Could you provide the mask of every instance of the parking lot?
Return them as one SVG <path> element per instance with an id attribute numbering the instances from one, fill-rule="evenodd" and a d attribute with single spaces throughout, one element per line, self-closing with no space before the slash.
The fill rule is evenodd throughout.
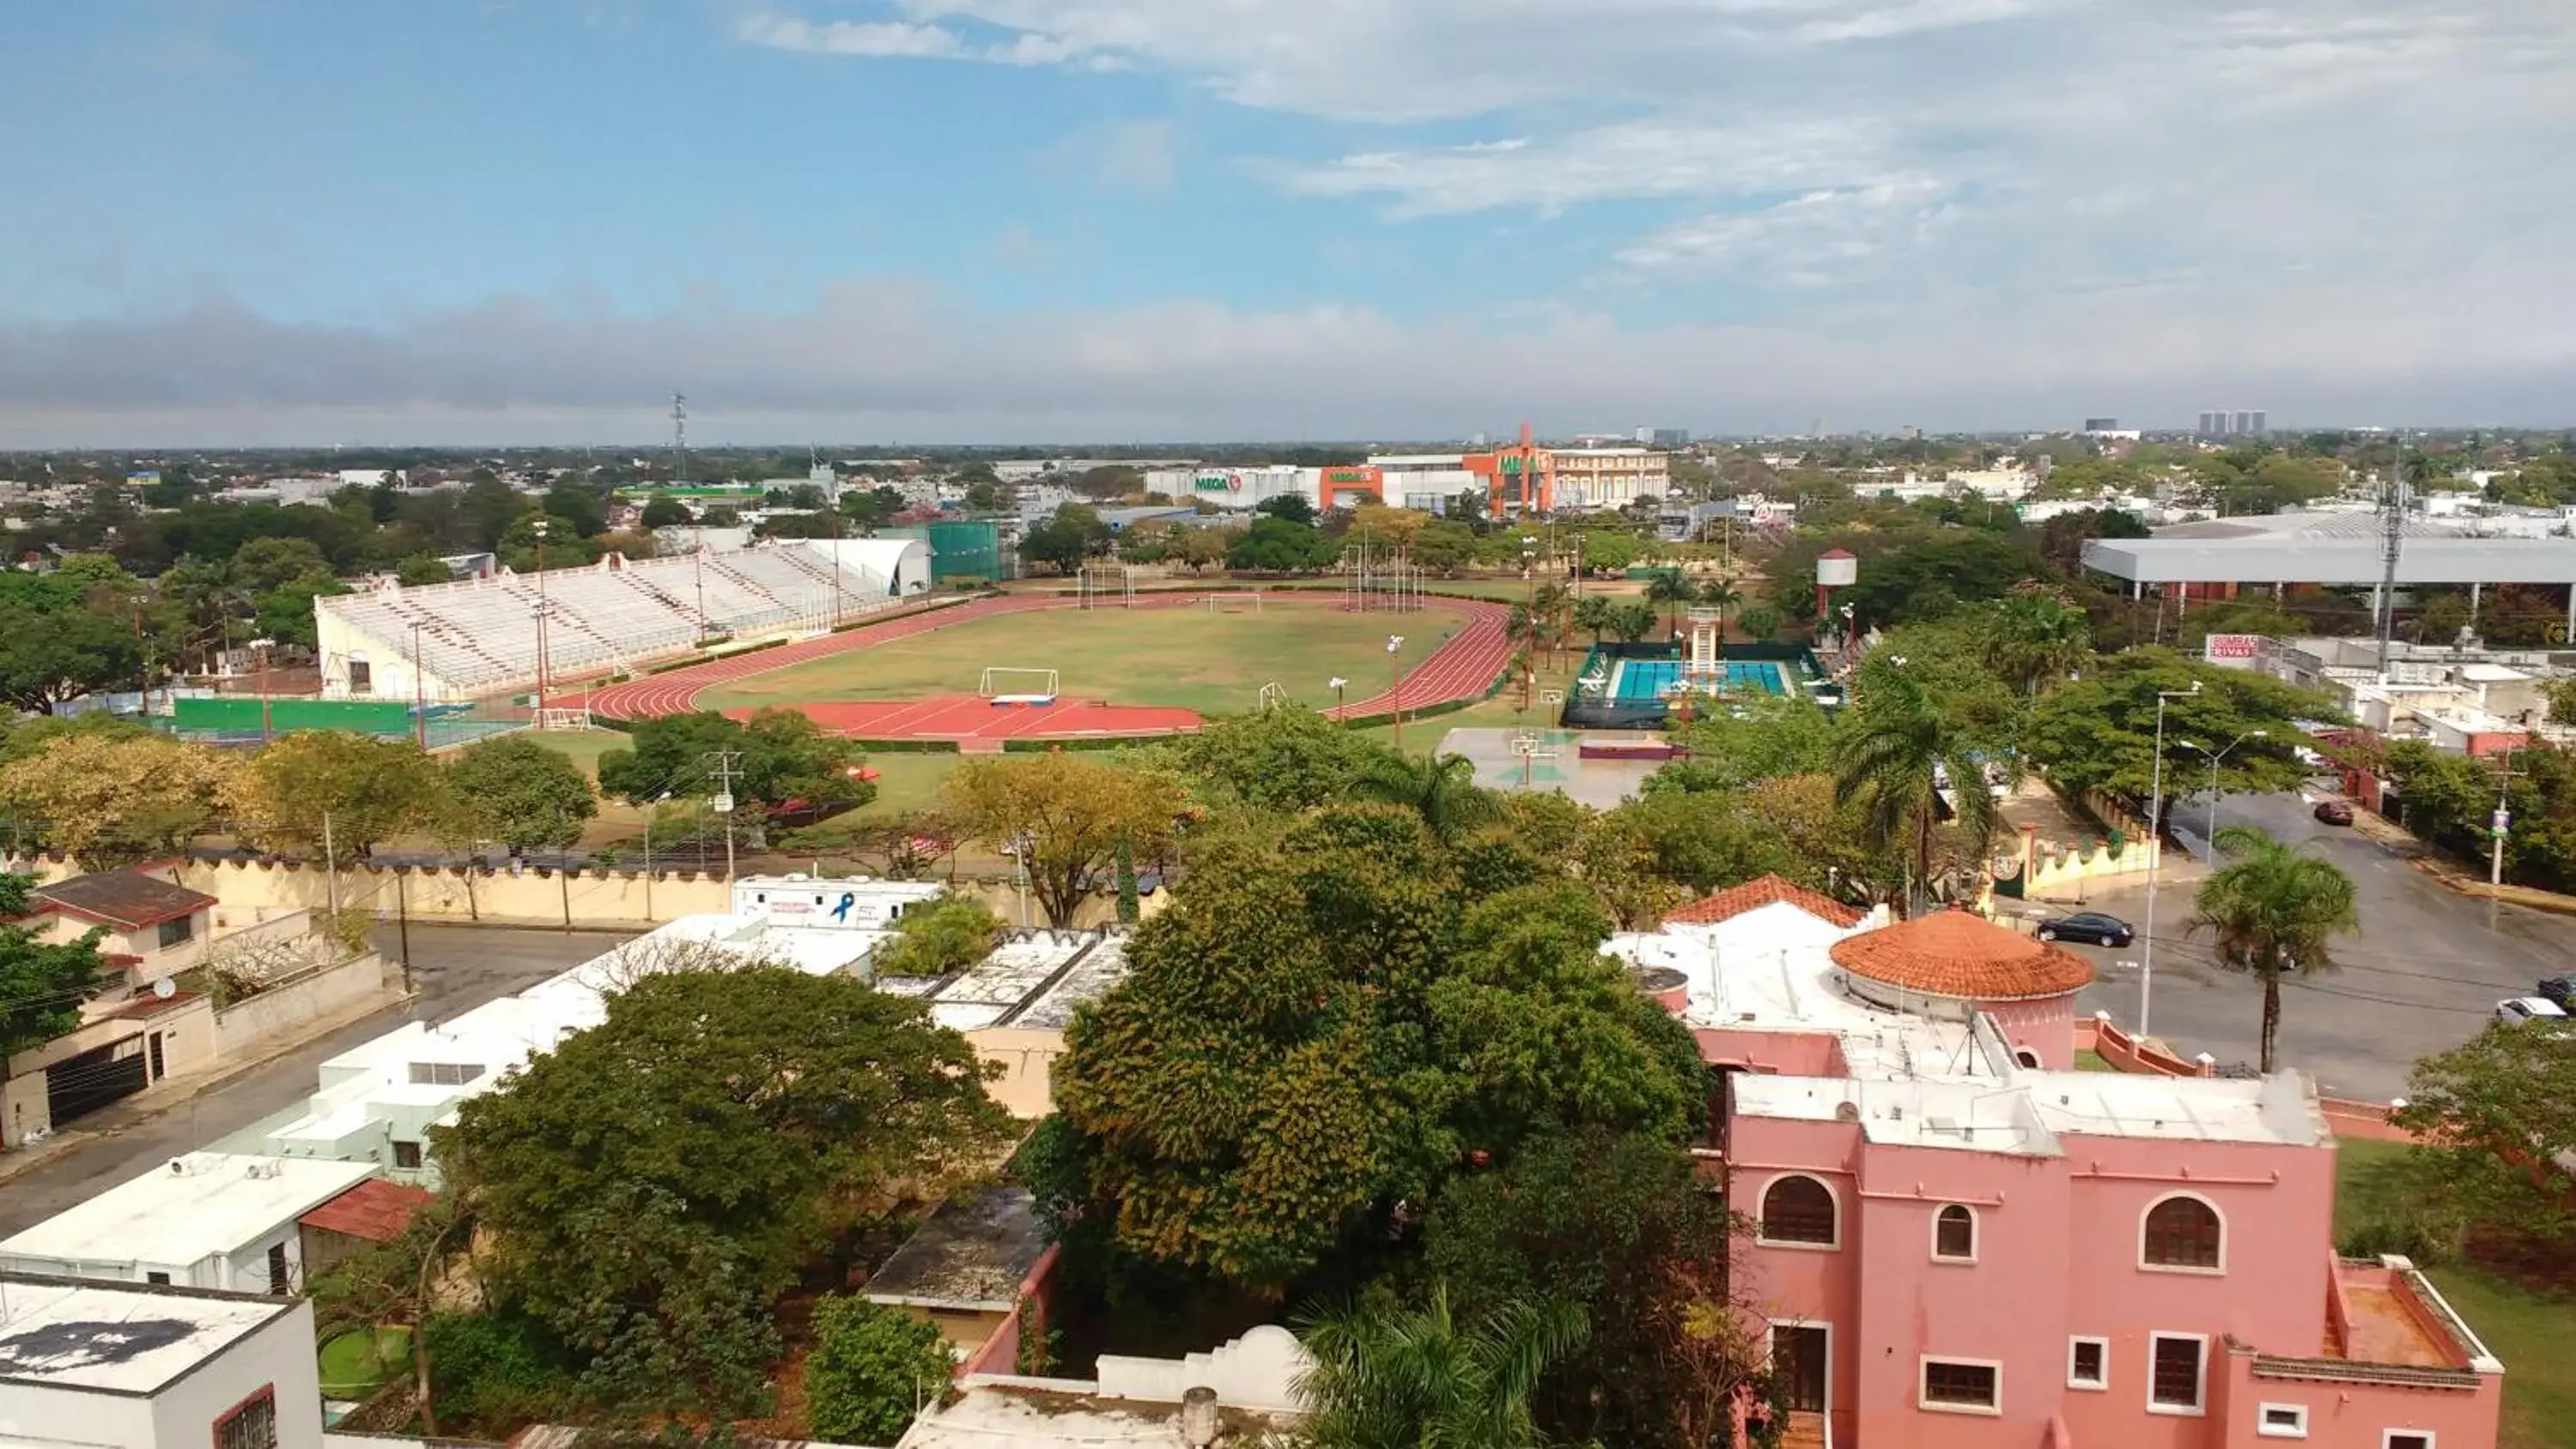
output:
<path id="1" fill-rule="evenodd" d="M 2231 797 L 2222 803 L 2220 825 L 2253 824 L 2289 841 L 2311 841 L 2358 883 L 2360 929 L 2334 946 L 2339 971 L 2284 981 L 2280 1049 L 2284 1063 L 2311 1072 L 2326 1094 L 2381 1101 L 2404 1094 L 2412 1062 L 2465 1041 L 2484 1027 L 2500 999 L 2528 995 L 2538 978 L 2576 971 L 2576 919 L 2459 896 L 2413 866 L 2403 853 L 2347 828 L 2318 824 L 2311 813 L 2319 794 Z M 2206 1051 L 2223 1065 L 2258 1061 L 2261 993 L 2257 980 L 2218 969 L 2206 937 L 2189 933 L 2193 894 L 2205 871 L 2188 865 L 2167 873 L 2160 886 L 2153 950 L 2152 1032 L 2187 1057 Z M 2100 978 L 2078 998 L 2081 1011 L 2107 1010 L 2124 1027 L 2139 1023 L 2146 971 L 2129 964 L 2146 961 L 2146 890 L 2143 881 L 2092 891 L 2080 908 L 2111 912 L 2139 929 L 2142 940 L 2121 950 L 2069 945 L 2096 963 Z"/>

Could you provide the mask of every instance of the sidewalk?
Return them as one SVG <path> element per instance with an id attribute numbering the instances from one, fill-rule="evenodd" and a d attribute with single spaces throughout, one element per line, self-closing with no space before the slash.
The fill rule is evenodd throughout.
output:
<path id="1" fill-rule="evenodd" d="M 387 1012 L 400 1011 L 419 999 L 416 992 L 355 1004 L 340 1012 L 305 1023 L 301 1031 L 267 1045 L 253 1056 L 219 1064 L 204 1071 L 167 1076 L 151 1086 L 81 1119 L 76 1126 L 50 1134 L 38 1142 L 0 1153 L 0 1183 L 41 1165 L 49 1164 L 163 1116 L 342 1029 Z"/>
<path id="2" fill-rule="evenodd" d="M 2457 894 L 2480 899 L 2491 899 L 2561 915 L 2576 915 L 2576 896 L 2509 884 L 2492 887 L 2482 873 L 2474 872 L 2395 824 L 2367 810 L 2355 809 L 2353 830 L 2377 844 L 2404 853 L 2414 866 Z"/>

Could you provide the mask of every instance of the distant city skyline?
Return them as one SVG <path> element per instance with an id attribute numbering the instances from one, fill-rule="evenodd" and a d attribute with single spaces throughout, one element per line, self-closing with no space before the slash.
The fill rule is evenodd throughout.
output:
<path id="1" fill-rule="evenodd" d="M 244 6 L 142 1 L 0 9 L 14 83 L 0 95 L 0 178 L 20 222 L 0 257 L 0 447 L 654 442 L 672 391 L 687 391 L 707 441 L 848 437 L 1008 443 L 1058 439 L 1461 437 L 1527 417 L 1544 429 L 1795 435 L 1821 414 L 1842 431 L 2058 429 L 2089 416 L 2184 432 L 2218 399 L 2262 400 L 2273 430 L 2462 419 L 2541 427 L 2576 422 L 2576 300 L 2560 260 L 2576 200 L 2543 184 L 2576 136 L 2576 7 L 2486 4 L 2435 13 L 2389 0 L 2081 6 L 2062 0 L 1654 0 L 1308 6 L 1280 0 L 701 0 L 387 9 L 298 0 Z"/>

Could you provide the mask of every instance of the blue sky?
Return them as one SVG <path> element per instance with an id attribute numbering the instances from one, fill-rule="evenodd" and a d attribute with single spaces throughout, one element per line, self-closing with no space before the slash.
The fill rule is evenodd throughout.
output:
<path id="1" fill-rule="evenodd" d="M 325 0 L 132 0 L 0 7 L 0 184 L 13 220 L 0 256 L 0 447 L 123 442 L 649 440 L 675 387 L 709 439 L 971 441 L 1444 436 L 1534 420 L 1543 429 L 2061 426 L 2086 413 L 2174 426 L 2206 406 L 2267 406 L 2276 422 L 2574 421 L 2576 7 L 2551 0 L 1427 0 L 530 0 L 384 5 Z"/>

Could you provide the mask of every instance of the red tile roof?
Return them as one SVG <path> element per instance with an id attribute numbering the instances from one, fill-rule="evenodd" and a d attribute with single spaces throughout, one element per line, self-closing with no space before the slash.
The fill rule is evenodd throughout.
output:
<path id="1" fill-rule="evenodd" d="M 1665 925 L 1714 925 L 1767 905 L 1785 903 L 1819 919 L 1847 929 L 1859 923 L 1867 913 L 1790 882 L 1774 873 L 1717 892 L 1665 915 Z"/>
<path id="2" fill-rule="evenodd" d="M 375 1242 L 388 1242 L 398 1236 L 418 1210 L 434 1200 L 434 1194 L 421 1188 L 398 1184 L 379 1178 L 370 1178 L 301 1215 L 300 1225 Z"/>
<path id="3" fill-rule="evenodd" d="M 2088 962 L 2058 946 L 2021 935 L 1956 908 L 1841 940 L 1830 949 L 1833 960 L 1853 975 L 1930 994 L 1972 1001 L 2001 1001 L 2045 998 L 2071 994 L 2095 979 Z"/>
<path id="4" fill-rule="evenodd" d="M 144 874 L 139 868 L 83 874 L 34 889 L 34 903 L 131 932 L 219 905 L 217 897 Z"/>

